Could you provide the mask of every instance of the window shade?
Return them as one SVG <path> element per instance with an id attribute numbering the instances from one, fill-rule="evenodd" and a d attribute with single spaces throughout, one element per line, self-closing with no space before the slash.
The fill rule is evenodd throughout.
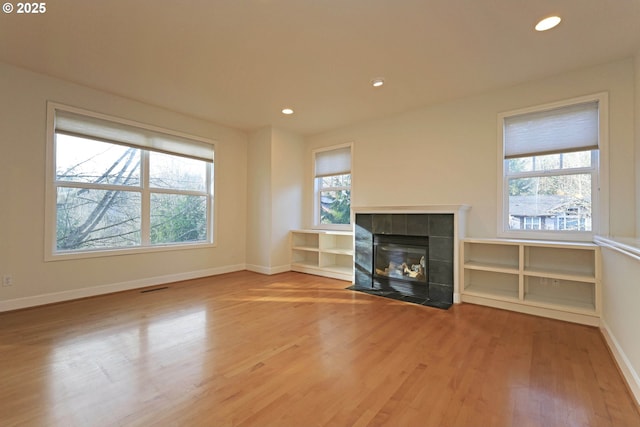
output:
<path id="1" fill-rule="evenodd" d="M 350 173 L 351 169 L 351 146 L 344 147 L 325 151 L 316 152 L 315 157 L 315 178 L 327 176 L 346 174 Z"/>
<path id="2" fill-rule="evenodd" d="M 598 102 L 595 101 L 548 110 L 508 117 L 504 119 L 504 130 L 505 158 L 542 155 L 563 152 L 571 152 L 598 149 L 599 133 L 599 125 Z"/>
<path id="3" fill-rule="evenodd" d="M 55 110 L 55 131 L 73 136 L 94 138 L 102 141 L 126 145 L 156 151 L 212 162 L 214 158 L 214 149 L 213 145 L 198 141 L 153 130 L 122 123 L 74 113 L 63 110 Z"/>

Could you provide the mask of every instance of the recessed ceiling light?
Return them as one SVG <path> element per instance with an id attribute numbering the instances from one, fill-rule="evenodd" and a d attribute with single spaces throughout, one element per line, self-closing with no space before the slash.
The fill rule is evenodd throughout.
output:
<path id="1" fill-rule="evenodd" d="M 555 27 L 561 22 L 561 18 L 557 16 L 552 16 L 543 19 L 536 24 L 535 29 L 538 31 L 545 31 L 551 29 Z"/>
<path id="2" fill-rule="evenodd" d="M 373 87 L 380 87 L 384 85 L 384 79 L 382 78 L 376 78 L 371 80 L 371 83 Z"/>
<path id="3" fill-rule="evenodd" d="M 294 113 L 294 110 L 290 108 L 285 108 L 281 110 L 283 114 L 288 115 L 290 115 Z"/>

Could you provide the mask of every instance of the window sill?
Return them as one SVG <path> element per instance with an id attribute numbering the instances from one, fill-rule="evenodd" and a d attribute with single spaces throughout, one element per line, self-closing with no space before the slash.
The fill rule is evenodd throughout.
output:
<path id="1" fill-rule="evenodd" d="M 311 227 L 311 229 L 316 230 L 341 231 L 345 231 L 349 232 L 354 230 L 353 229 L 352 224 L 336 225 L 327 224 L 324 224 L 320 225 L 315 225 Z"/>
<path id="2" fill-rule="evenodd" d="M 497 234 L 498 238 L 509 239 L 538 240 L 547 241 L 587 242 L 592 242 L 594 237 L 594 232 L 572 232 L 568 231 L 562 232 L 554 232 L 542 231 L 538 232 L 534 231 L 504 231 Z"/>
<path id="3" fill-rule="evenodd" d="M 195 243 L 191 244 L 161 245 L 155 246 L 120 249 L 101 250 L 96 251 L 53 253 L 45 254 L 44 262 L 49 262 L 71 260 L 93 258 L 98 258 L 115 256 L 143 254 L 159 252 L 163 252 L 189 250 L 211 248 L 217 247 L 215 243 Z"/>

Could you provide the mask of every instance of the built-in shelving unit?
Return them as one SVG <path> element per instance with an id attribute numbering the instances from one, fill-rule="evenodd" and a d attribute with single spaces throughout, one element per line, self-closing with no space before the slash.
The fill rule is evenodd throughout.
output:
<path id="1" fill-rule="evenodd" d="M 589 243 L 553 242 L 494 239 L 464 239 L 460 245 L 461 255 L 461 301 L 480 304 L 591 325 L 598 325 L 600 313 L 600 251 L 597 245 Z"/>
<path id="2" fill-rule="evenodd" d="M 353 281 L 353 232 L 348 232 L 321 230 L 292 230 L 291 235 L 291 269 L 295 271 L 350 281 Z"/>

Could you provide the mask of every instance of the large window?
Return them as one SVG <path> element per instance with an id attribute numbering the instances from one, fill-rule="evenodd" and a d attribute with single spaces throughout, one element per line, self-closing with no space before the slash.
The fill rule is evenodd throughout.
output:
<path id="1" fill-rule="evenodd" d="M 47 209 L 48 228 L 47 233 L 51 255 L 63 255 L 120 253 L 124 250 L 134 251 L 191 245 L 212 244 L 213 237 L 213 144 L 159 129 L 54 104 L 49 104 L 50 134 L 48 151 L 49 163 L 49 183 Z"/>
<path id="2" fill-rule="evenodd" d="M 315 223 L 317 227 L 326 228 L 346 228 L 350 226 L 351 200 L 351 144 L 347 145 L 320 150 L 314 152 L 314 175 L 315 197 Z"/>
<path id="3" fill-rule="evenodd" d="M 595 231 L 599 212 L 600 156 L 603 144 L 602 123 L 606 100 L 604 94 L 542 107 L 500 115 L 502 162 L 501 174 L 502 190 L 500 213 L 500 234 L 509 237 L 534 237 L 545 238 L 590 239 Z"/>

